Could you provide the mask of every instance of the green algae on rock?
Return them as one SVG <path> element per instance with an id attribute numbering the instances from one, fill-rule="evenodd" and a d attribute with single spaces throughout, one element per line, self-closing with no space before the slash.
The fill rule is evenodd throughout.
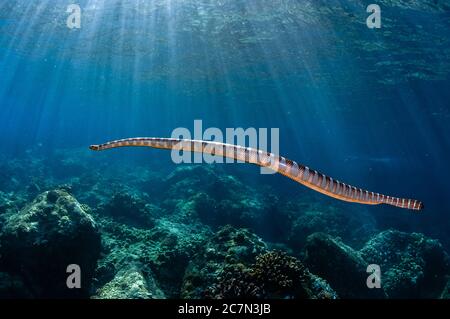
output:
<path id="1" fill-rule="evenodd" d="M 305 247 L 306 253 L 305 263 L 313 273 L 327 280 L 336 291 L 341 298 L 386 298 L 383 289 L 369 289 L 366 284 L 368 275 L 366 271 L 369 264 L 361 257 L 359 252 L 346 245 L 340 241 L 328 235 L 321 233 L 316 233 L 309 236 Z"/>
<path id="2" fill-rule="evenodd" d="M 361 250 L 361 254 L 367 262 L 380 265 L 382 272 L 382 280 L 384 289 L 390 298 L 438 298 L 445 286 L 445 280 L 450 274 L 450 261 L 449 257 L 441 245 L 437 240 L 431 239 L 422 234 L 416 233 L 406 233 L 394 230 L 387 230 L 376 235 L 370 240 L 365 245 Z"/>
<path id="3" fill-rule="evenodd" d="M 100 252 L 100 235 L 93 219 L 82 207 L 73 196 L 62 190 L 58 189 L 42 193 L 35 200 L 18 212 L 8 215 L 5 221 L 0 236 L 1 245 L 0 250 L 2 257 L 0 261 L 1 267 L 11 273 L 21 276 L 32 293 L 34 297 L 41 298 L 52 297 L 56 298 L 69 297 L 84 297 L 88 296 L 94 269 Z M 78 264 L 82 270 L 82 289 L 68 289 L 66 285 L 67 274 L 66 269 L 71 264 Z"/>
<path id="4" fill-rule="evenodd" d="M 189 261 L 204 243 L 208 233 L 206 228 L 194 223 L 189 225 L 172 222 L 165 218 L 160 218 L 152 229 L 138 228 L 125 224 L 120 223 L 110 217 L 99 217 L 99 223 L 102 235 L 103 249 L 103 257 L 99 260 L 96 272 L 96 290 L 101 289 L 115 278 L 118 273 L 133 266 L 143 277 L 147 284 L 153 282 L 158 285 L 166 298 L 178 298 L 180 294 L 180 288 L 185 270 Z M 119 274 L 119 278 L 124 276 Z"/>

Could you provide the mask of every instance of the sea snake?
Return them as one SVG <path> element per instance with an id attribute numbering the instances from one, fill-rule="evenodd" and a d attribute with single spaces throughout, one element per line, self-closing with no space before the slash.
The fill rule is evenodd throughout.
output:
<path id="1" fill-rule="evenodd" d="M 328 196 L 344 201 L 371 205 L 386 204 L 394 206 L 418 211 L 424 208 L 423 203 L 417 200 L 387 196 L 382 194 L 367 191 L 341 182 L 293 161 L 266 151 L 241 146 L 209 141 L 167 138 L 144 138 L 130 138 L 112 141 L 102 144 L 89 146 L 91 150 L 98 151 L 120 147 L 137 146 L 144 147 L 205 153 L 229 158 L 265 167 L 269 167 L 279 173 L 305 186 Z"/>

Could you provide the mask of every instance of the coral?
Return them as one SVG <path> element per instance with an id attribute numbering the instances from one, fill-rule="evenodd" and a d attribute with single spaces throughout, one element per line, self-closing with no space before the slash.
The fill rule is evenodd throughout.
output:
<path id="1" fill-rule="evenodd" d="M 168 298 L 179 298 L 183 276 L 189 261 L 199 249 L 204 242 L 207 230 L 200 225 L 193 223 L 187 225 L 172 222 L 164 218 L 159 219 L 152 229 L 137 228 L 117 222 L 110 218 L 100 217 L 99 220 L 102 232 L 102 241 L 104 245 L 104 255 L 98 264 L 95 277 L 96 281 L 96 287 L 100 288 L 113 279 L 122 269 L 126 269 L 131 265 L 135 265 L 148 283 L 154 275 L 157 279 L 160 287 Z"/>
<path id="2" fill-rule="evenodd" d="M 116 273 L 115 277 L 101 288 L 97 290 L 97 294 L 91 298 L 98 299 L 161 299 L 165 298 L 164 294 L 157 285 L 152 276 L 148 273 L 144 276 L 139 269 L 141 267 L 131 266 L 130 267 L 123 269 Z"/>
<path id="3" fill-rule="evenodd" d="M 150 231 L 146 229 L 134 228 L 125 224 L 119 223 L 109 218 L 97 217 L 102 239 L 102 245 L 103 247 L 102 256 L 98 262 L 95 274 L 95 287 L 98 289 L 103 286 L 108 282 L 112 280 L 121 269 L 125 269 L 131 265 L 144 265 L 150 263 L 150 255 L 152 251 L 152 247 L 156 246 L 155 239 Z"/>
<path id="4" fill-rule="evenodd" d="M 184 276 L 181 294 L 181 298 L 199 298 L 203 297 L 205 291 L 216 279 L 223 271 L 226 267 L 240 264 L 245 265 L 254 263 L 258 255 L 267 251 L 266 245 L 261 238 L 246 229 L 237 229 L 230 225 L 226 225 L 219 229 L 215 235 L 210 237 L 202 248 L 189 263 Z"/>
<path id="5" fill-rule="evenodd" d="M 215 250 L 229 262 L 236 263 L 247 263 L 253 261 L 256 256 L 266 250 L 266 245 L 261 238 L 254 234 L 249 229 L 236 228 L 230 225 L 223 226 L 210 241 L 212 245 L 208 251 L 211 253 L 211 249 Z"/>
<path id="6" fill-rule="evenodd" d="M 228 198 L 233 197 L 235 190 L 242 186 L 240 182 L 233 177 L 220 172 L 221 168 L 216 166 L 194 165 L 190 165 L 188 166 L 182 166 L 178 167 L 164 180 L 164 184 L 169 194 L 176 198 L 187 198 L 201 192 L 206 192 L 214 198 Z"/>
<path id="7" fill-rule="evenodd" d="M 99 214 L 108 215 L 123 223 L 129 224 L 135 227 L 143 227 L 150 228 L 154 226 L 154 217 L 161 215 L 161 211 L 157 206 L 153 205 L 147 204 L 137 196 L 134 196 L 127 193 L 116 193 L 108 203 L 100 206 L 98 209 Z"/>
<path id="8" fill-rule="evenodd" d="M 290 224 L 289 216 L 277 208 L 279 200 L 275 195 L 259 192 L 253 188 L 243 183 L 235 177 L 221 172 L 220 168 L 194 165 L 177 168 L 165 181 L 162 187 L 166 190 L 167 195 L 162 204 L 166 211 L 178 216 L 179 221 L 188 222 L 194 218 L 198 218 L 201 222 L 214 228 L 219 228 L 228 224 L 238 227 L 248 227 L 264 238 L 270 240 L 280 239 L 285 236 Z M 267 227 L 270 223 L 271 227 Z"/>
<path id="9" fill-rule="evenodd" d="M 360 209 L 356 212 L 347 210 L 337 207 L 302 199 L 302 201 L 286 203 L 286 210 L 291 211 L 291 215 L 293 216 L 293 220 L 289 228 L 287 242 L 292 249 L 300 250 L 305 245 L 307 237 L 312 234 L 318 232 L 322 232 L 335 237 L 339 237 L 345 242 L 353 247 L 360 248 L 370 237 L 376 233 L 375 219 Z"/>
<path id="10" fill-rule="evenodd" d="M 19 275 L 30 289 L 35 297 L 79 297 L 88 295 L 94 268 L 100 252 L 100 236 L 95 223 L 91 216 L 86 212 L 76 199 L 63 190 L 53 190 L 42 193 L 31 203 L 17 213 L 8 215 L 4 223 L 0 238 L 1 267 L 11 273 Z M 66 269 L 69 264 L 78 264 L 82 270 L 82 289 L 68 289 L 66 285 L 67 274 Z"/>
<path id="11" fill-rule="evenodd" d="M 270 291 L 277 291 L 281 290 L 290 291 L 295 291 L 296 288 L 302 285 L 305 280 L 305 267 L 296 258 L 289 256 L 282 252 L 276 251 L 272 251 L 267 253 L 257 256 L 255 265 L 253 267 L 253 273 L 256 280 L 263 283 L 265 288 Z"/>
<path id="12" fill-rule="evenodd" d="M 299 192 L 295 197 L 273 189 L 250 184 L 228 173 L 225 166 L 215 165 L 149 166 L 146 158 L 141 166 L 123 161 L 94 161 L 81 151 L 64 150 L 52 160 L 33 152 L 0 163 L 0 298 L 73 297 L 112 298 L 330 298 L 413 298 L 449 298 L 449 283 L 448 258 L 440 243 L 423 235 L 386 231 L 378 234 L 380 225 L 394 225 L 394 218 L 377 213 L 378 223 L 362 206 L 342 205 Z M 81 264 L 83 290 L 70 290 L 65 287 L 66 266 L 71 263 Z M 382 290 L 366 288 L 367 266 L 373 263 L 381 265 Z M 410 228 L 415 227 L 406 217 L 400 221 Z"/>
<path id="13" fill-rule="evenodd" d="M 359 252 L 346 245 L 340 241 L 328 235 L 321 233 L 315 233 L 307 238 L 305 247 L 306 253 L 305 263 L 313 273 L 325 279 L 338 294 L 342 298 L 384 298 L 385 296 L 383 289 L 369 289 L 365 283 L 369 274 L 366 271 L 369 264 L 361 256 Z"/>
<path id="14" fill-rule="evenodd" d="M 218 279 L 218 283 L 208 288 L 206 292 L 207 297 L 218 299 L 231 298 L 331 298 L 337 298 L 336 294 L 326 283 L 310 273 L 299 260 L 280 251 L 270 251 L 256 257 L 256 262 L 246 269 L 242 264 L 225 267 L 221 275 Z"/>
<path id="15" fill-rule="evenodd" d="M 262 298 L 266 296 L 266 292 L 263 285 L 257 282 L 250 269 L 241 264 L 229 265 L 225 266 L 221 273 L 217 278 L 218 282 L 212 286 L 207 288 L 203 295 L 207 298 L 214 299 L 224 299 L 239 298 L 244 299 L 253 298 Z"/>
<path id="16" fill-rule="evenodd" d="M 203 252 L 199 252 L 189 264 L 184 277 L 181 298 L 200 298 L 204 297 L 215 298 L 287 298 L 291 297 L 304 298 L 335 298 L 336 294 L 325 281 L 311 274 L 296 258 L 292 257 L 281 251 L 274 251 L 268 252 L 266 244 L 256 235 L 245 229 L 237 229 L 228 225 L 223 227 L 212 237 L 208 241 Z"/>
<path id="17" fill-rule="evenodd" d="M 14 201 L 11 197 L 10 194 L 7 194 L 0 191 L 0 215 L 5 214 L 9 214 L 13 213 L 17 211 L 17 208 Z"/>
<path id="18" fill-rule="evenodd" d="M 438 241 L 426 237 L 422 234 L 416 233 L 405 233 L 394 230 L 388 230 L 380 233 L 373 237 L 361 250 L 361 254 L 368 262 L 380 265 L 382 273 L 382 281 L 384 289 L 390 298 L 438 298 L 444 287 L 446 282 L 446 276 L 450 274 L 450 269 L 449 258 L 442 246 Z"/>

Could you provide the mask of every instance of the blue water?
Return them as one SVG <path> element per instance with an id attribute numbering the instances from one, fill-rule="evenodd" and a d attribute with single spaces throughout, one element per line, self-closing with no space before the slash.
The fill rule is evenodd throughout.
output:
<path id="1" fill-rule="evenodd" d="M 70 30 L 66 25 L 68 1 L 0 0 L 0 149 L 4 160 L 22 157 L 25 151 L 37 148 L 49 158 L 60 149 L 77 149 L 89 154 L 88 145 L 120 138 L 142 136 L 169 137 L 173 129 L 180 127 L 193 128 L 194 120 L 202 120 L 204 127 L 280 128 L 280 154 L 348 183 L 385 194 L 422 200 L 426 209 L 419 214 L 386 206 L 363 207 L 375 216 L 384 216 L 385 226 L 426 233 L 448 245 L 450 228 L 450 169 L 450 8 L 442 1 L 382 1 L 382 29 L 369 29 L 365 26 L 367 1 L 255 1 L 208 0 L 193 1 L 129 1 L 123 0 L 77 1 L 82 9 L 81 28 Z M 102 161 L 136 161 L 171 165 L 169 154 L 160 150 L 127 150 L 101 157 Z M 309 191 L 282 176 L 260 177 L 253 166 L 238 167 L 250 171 L 248 178 L 273 186 L 280 194 L 294 197 Z M 350 209 L 359 205 L 341 204 Z"/>

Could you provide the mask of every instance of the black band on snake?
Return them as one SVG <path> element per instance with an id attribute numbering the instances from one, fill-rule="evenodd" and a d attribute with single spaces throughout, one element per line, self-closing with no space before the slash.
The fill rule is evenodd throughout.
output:
<path id="1" fill-rule="evenodd" d="M 91 145 L 89 149 L 97 151 L 120 147 L 147 147 L 174 150 L 178 150 L 203 153 L 230 158 L 248 163 L 255 164 L 264 167 L 268 167 L 285 176 L 305 186 L 328 196 L 344 201 L 371 205 L 386 204 L 394 206 L 418 211 L 424 208 L 423 203 L 417 200 L 394 197 L 372 192 L 351 186 L 334 179 L 293 161 L 277 155 L 256 149 L 216 142 L 197 140 L 165 138 L 145 138 L 131 138 L 113 141 L 98 145 Z"/>

